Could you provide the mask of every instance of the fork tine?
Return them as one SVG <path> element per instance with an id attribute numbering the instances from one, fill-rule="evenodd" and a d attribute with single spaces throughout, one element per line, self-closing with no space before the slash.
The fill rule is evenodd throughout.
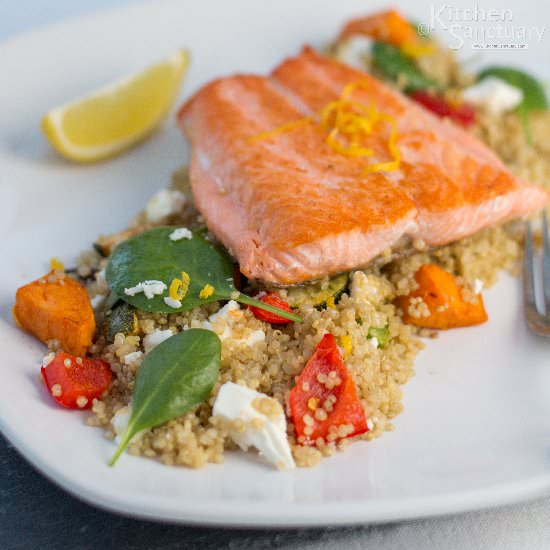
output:
<path id="1" fill-rule="evenodd" d="M 536 309 L 535 300 L 535 292 L 534 268 L 533 264 L 534 260 L 533 255 L 533 244 L 531 224 L 529 221 L 525 221 L 524 248 L 524 288 L 525 302 L 526 306 L 534 306 Z"/>
<path id="2" fill-rule="evenodd" d="M 532 331 L 538 334 L 550 337 L 550 310 L 548 315 L 543 315 L 539 313 L 536 303 L 535 294 L 534 265 L 534 248 L 531 225 L 528 220 L 525 225 L 524 250 L 524 275 L 523 279 L 525 318 Z M 545 280 L 544 284 L 545 290 L 550 287 L 547 276 L 550 272 L 548 268 L 544 276 Z M 547 235 L 546 218 L 542 222 L 545 225 L 546 245 L 549 240 Z M 546 258 L 550 258 L 550 255 L 546 249 L 544 253 Z"/>
<path id="3" fill-rule="evenodd" d="M 546 210 L 544 210 L 542 215 L 543 229 L 543 285 L 545 304 L 545 313 L 548 318 L 550 315 L 550 242 Z"/>
<path id="4" fill-rule="evenodd" d="M 524 248 L 524 270 L 523 283 L 524 299 L 525 315 L 527 323 L 534 332 L 541 333 L 544 331 L 544 327 L 541 323 L 541 316 L 538 312 L 535 299 L 534 261 L 532 231 L 530 221 L 525 221 Z"/>

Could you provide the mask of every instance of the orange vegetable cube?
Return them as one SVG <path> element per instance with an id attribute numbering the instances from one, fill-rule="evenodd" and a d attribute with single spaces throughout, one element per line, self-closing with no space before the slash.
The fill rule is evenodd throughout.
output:
<path id="1" fill-rule="evenodd" d="M 94 313 L 87 292 L 80 284 L 63 274 L 59 275 L 57 271 L 51 273 L 18 289 L 13 314 L 18 325 L 26 331 L 32 334 L 44 343 L 52 339 L 58 339 L 63 350 L 73 355 L 84 356 L 92 343 L 96 328 Z"/>
<path id="2" fill-rule="evenodd" d="M 434 264 L 427 264 L 420 267 L 415 274 L 415 279 L 419 287 L 407 295 L 398 297 L 394 302 L 403 311 L 403 322 L 421 327 L 436 329 L 445 329 L 469 326 L 486 322 L 488 318 L 481 295 L 476 295 L 473 301 L 466 301 L 463 296 L 463 289 L 456 281 L 453 275 Z"/>
<path id="3" fill-rule="evenodd" d="M 398 47 L 401 47 L 407 44 L 413 44 L 419 41 L 416 31 L 409 21 L 402 16 L 397 10 L 393 9 L 381 12 L 366 17 L 354 19 L 348 22 L 343 29 L 340 35 L 339 40 L 345 39 L 354 35 L 365 35 L 375 40 L 392 44 Z"/>

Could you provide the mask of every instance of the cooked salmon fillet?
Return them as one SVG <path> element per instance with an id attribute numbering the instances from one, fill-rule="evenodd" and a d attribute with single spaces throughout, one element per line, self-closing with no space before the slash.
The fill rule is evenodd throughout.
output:
<path id="1" fill-rule="evenodd" d="M 363 266 L 405 236 L 422 239 L 431 247 L 453 242 L 485 227 L 541 209 L 550 198 L 543 189 L 515 178 L 491 150 L 461 128 L 439 118 L 367 74 L 320 55 L 307 48 L 301 54 L 282 63 L 270 76 L 237 75 L 216 80 L 203 87 L 181 109 L 177 118 L 191 145 L 190 178 L 195 202 L 208 227 L 239 261 L 241 271 L 248 277 L 286 286 Z M 389 160 L 388 143 L 390 129 L 382 125 L 369 137 L 373 158 L 343 156 L 326 143 L 327 131 L 319 124 L 309 123 L 264 139 L 249 139 L 261 133 L 317 113 L 327 104 L 341 96 L 343 88 L 354 82 L 361 82 L 361 88 L 354 92 L 354 99 L 367 104 L 373 101 L 377 109 L 397 121 L 399 151 L 402 159 L 398 170 L 363 174 L 366 163 Z"/>

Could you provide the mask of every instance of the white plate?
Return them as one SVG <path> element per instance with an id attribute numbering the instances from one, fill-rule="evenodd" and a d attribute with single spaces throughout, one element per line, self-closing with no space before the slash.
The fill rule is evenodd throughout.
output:
<path id="1" fill-rule="evenodd" d="M 50 152 L 38 131 L 38 121 L 46 109 L 161 57 L 181 46 L 190 46 L 194 62 L 183 92 L 184 97 L 210 78 L 240 70 L 265 72 L 283 57 L 295 53 L 306 40 L 317 45 L 335 34 L 345 17 L 369 9 L 364 2 L 275 1 L 196 1 L 141 4 L 49 28 L 14 40 L 0 47 L 0 65 L 2 69 L 0 137 L 0 231 L 3 236 L 0 301 L 0 428 L 33 464 L 65 489 L 96 505 L 132 515 L 181 522 L 234 525 L 295 526 L 376 522 L 448 513 L 510 502 L 550 492 L 550 342 L 529 335 L 522 320 L 518 281 L 506 278 L 486 296 L 490 322 L 480 328 L 452 331 L 429 343 L 416 362 L 418 375 L 405 388 L 405 412 L 395 422 L 397 430 L 372 443 L 359 443 L 310 470 L 280 473 L 265 466 L 252 453 L 229 456 L 224 466 L 211 465 L 200 471 L 164 467 L 150 460 L 124 456 L 115 468 L 105 466 L 114 445 L 102 438 L 102 431 L 86 428 L 84 414 L 59 409 L 46 394 L 37 376 L 44 347 L 14 327 L 10 312 L 16 287 L 43 274 L 52 255 L 71 260 L 100 233 L 122 229 L 151 193 L 168 183 L 169 174 L 185 160 L 185 146 L 173 122 L 147 143 L 119 159 L 93 166 L 76 166 L 63 161 Z M 499 60 L 515 58 L 517 64 L 536 65 L 542 50 L 534 43 L 528 52 L 492 53 Z M 545 18 L 544 4 L 529 3 L 531 25 Z M 408 10 L 421 19 L 429 18 L 429 2 Z"/>

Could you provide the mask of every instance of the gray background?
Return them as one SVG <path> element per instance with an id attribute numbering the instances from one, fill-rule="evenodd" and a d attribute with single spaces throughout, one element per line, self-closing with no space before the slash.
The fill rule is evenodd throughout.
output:
<path id="1" fill-rule="evenodd" d="M 66 494 L 38 473 L 0 435 L 0 550 L 112 549 L 123 550 L 198 548 L 205 550 L 212 548 L 357 548 L 396 549 L 517 550 L 522 549 L 537 550 L 550 548 L 550 499 L 450 517 L 372 527 L 330 528 L 307 530 L 237 530 L 174 526 L 129 519 L 98 510 Z M 0 0 L 0 42 L 22 32 L 92 11 L 126 3 L 133 0 Z"/>

